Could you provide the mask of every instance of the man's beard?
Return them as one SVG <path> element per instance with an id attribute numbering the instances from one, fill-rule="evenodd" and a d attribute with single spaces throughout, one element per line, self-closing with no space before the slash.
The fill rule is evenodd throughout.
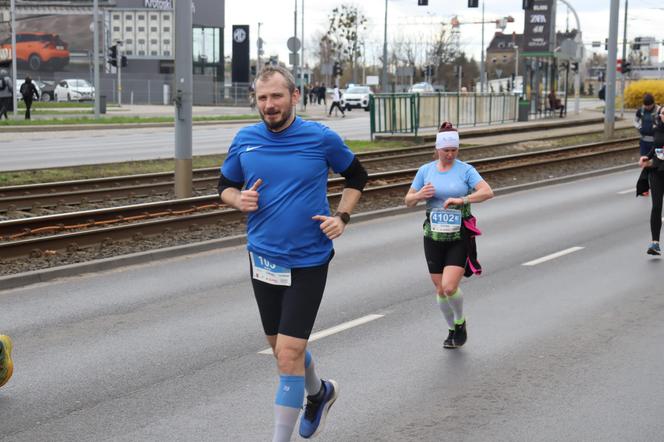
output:
<path id="1" fill-rule="evenodd" d="M 280 119 L 273 122 L 269 122 L 265 117 L 265 113 L 259 111 L 261 118 L 268 128 L 273 131 L 279 129 L 287 123 L 290 118 L 292 114 L 292 108 L 289 106 L 286 110 L 282 111 L 283 118 Z"/>

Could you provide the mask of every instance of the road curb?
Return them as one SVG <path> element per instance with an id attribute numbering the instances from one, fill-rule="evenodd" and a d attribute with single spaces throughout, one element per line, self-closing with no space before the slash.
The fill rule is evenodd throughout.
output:
<path id="1" fill-rule="evenodd" d="M 246 235 L 238 235 L 232 237 L 210 240 L 193 244 L 182 245 L 108 258 L 82 263 L 73 264 L 47 269 L 38 270 L 0 277 L 0 291 L 18 288 L 37 283 L 47 282 L 56 279 L 109 270 L 132 265 L 142 264 L 214 250 L 246 244 Z M 583 179 L 638 168 L 635 164 L 629 164 L 580 173 L 563 177 L 555 178 L 501 188 L 493 190 L 496 195 L 500 195 Z M 400 206 L 394 208 L 382 209 L 353 215 L 352 223 L 363 222 L 421 210 L 421 207 L 411 207 Z"/>

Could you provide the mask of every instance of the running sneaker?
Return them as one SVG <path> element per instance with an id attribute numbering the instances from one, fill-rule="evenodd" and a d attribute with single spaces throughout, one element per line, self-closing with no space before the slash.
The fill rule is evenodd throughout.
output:
<path id="1" fill-rule="evenodd" d="M 467 321 L 466 319 L 462 324 L 456 324 L 455 327 L 454 336 L 453 340 L 456 347 L 460 347 L 464 345 L 467 339 L 467 333 L 466 329 Z"/>
<path id="2" fill-rule="evenodd" d="M 445 340 L 443 346 L 445 348 L 451 349 L 456 348 L 456 346 L 454 342 L 454 336 L 455 330 L 449 330 L 448 336 Z"/>
<path id="3" fill-rule="evenodd" d="M 319 434 L 323 429 L 327 414 L 329 410 L 337 398 L 339 389 L 336 381 L 332 380 L 323 380 L 323 385 L 325 390 L 322 401 L 312 401 L 311 396 L 307 396 L 307 402 L 304 413 L 300 421 L 299 433 L 302 438 L 310 438 Z"/>
<path id="4" fill-rule="evenodd" d="M 13 372 L 13 362 L 11 358 L 12 342 L 9 336 L 4 335 L 0 335 L 0 387 L 7 383 L 11 376 Z"/>
<path id="5" fill-rule="evenodd" d="M 660 255 L 661 253 L 660 247 L 659 243 L 652 242 L 649 247 L 647 251 L 647 254 L 652 255 Z"/>

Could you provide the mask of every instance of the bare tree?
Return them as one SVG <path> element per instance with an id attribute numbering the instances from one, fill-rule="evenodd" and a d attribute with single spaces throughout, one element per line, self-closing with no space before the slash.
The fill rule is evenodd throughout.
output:
<path id="1" fill-rule="evenodd" d="M 337 59 L 342 65 L 347 62 L 353 74 L 353 80 L 355 83 L 355 70 L 357 59 L 361 56 L 360 43 L 360 34 L 366 31 L 366 27 L 367 19 L 358 7 L 353 5 L 343 4 L 339 7 L 334 8 L 328 18 L 329 22 L 329 26 L 326 36 L 329 40 L 332 48 Z"/>

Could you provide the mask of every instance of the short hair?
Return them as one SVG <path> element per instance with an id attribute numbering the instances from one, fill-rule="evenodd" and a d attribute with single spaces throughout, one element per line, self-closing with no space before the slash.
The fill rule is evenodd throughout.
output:
<path id="1" fill-rule="evenodd" d="M 458 130 L 453 126 L 454 125 L 450 122 L 445 121 L 441 123 L 438 133 L 439 132 L 445 132 L 452 131 L 456 132 Z"/>
<path id="2" fill-rule="evenodd" d="M 643 104 L 647 106 L 655 104 L 654 96 L 650 93 L 646 93 L 643 97 Z"/>
<path id="3" fill-rule="evenodd" d="M 293 76 L 289 70 L 281 66 L 275 65 L 265 65 L 261 70 L 256 77 L 256 82 L 260 81 L 264 81 L 270 78 L 277 73 L 281 74 L 285 80 L 290 94 L 293 94 L 296 89 L 295 80 Z"/>

